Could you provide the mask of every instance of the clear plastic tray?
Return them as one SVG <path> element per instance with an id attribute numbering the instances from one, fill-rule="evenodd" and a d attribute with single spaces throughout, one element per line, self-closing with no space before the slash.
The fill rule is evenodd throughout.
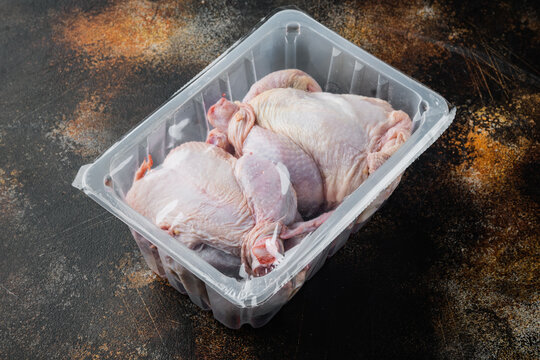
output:
<path id="1" fill-rule="evenodd" d="M 73 184 L 129 226 L 142 253 L 150 268 L 204 309 L 211 309 L 215 318 L 230 328 L 238 328 L 245 323 L 258 327 L 266 324 L 306 281 L 320 269 L 326 259 L 342 247 L 353 231 L 357 231 L 382 204 L 382 194 L 405 170 L 412 162 L 436 140 L 454 119 L 455 112 L 441 96 L 357 47 L 298 10 L 282 10 L 265 19 L 245 37 L 236 43 L 175 94 L 162 106 L 110 148 L 93 163 L 81 167 Z M 326 92 L 351 93 L 385 99 L 396 109 L 405 111 L 413 120 L 413 133 L 406 143 L 339 206 L 329 219 L 294 248 L 294 256 L 287 256 L 279 266 L 265 276 L 248 279 L 239 279 L 219 271 L 207 262 L 196 252 L 189 249 L 135 211 L 124 202 L 124 196 L 131 186 L 134 173 L 147 155 L 151 154 L 156 165 L 162 162 L 169 150 L 187 141 L 204 141 L 210 128 L 206 118 L 206 111 L 225 93 L 230 100 L 240 100 L 254 82 L 271 72 L 288 68 L 298 68 L 313 76 Z"/>

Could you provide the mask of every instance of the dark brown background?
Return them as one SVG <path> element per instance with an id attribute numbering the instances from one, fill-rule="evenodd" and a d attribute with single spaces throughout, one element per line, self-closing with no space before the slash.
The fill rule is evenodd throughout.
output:
<path id="1" fill-rule="evenodd" d="M 296 2 L 299 7 L 336 32 L 437 91 L 457 106 L 457 118 L 445 134 L 409 168 L 395 194 L 360 233 L 354 236 L 266 327 L 255 330 L 247 326 L 236 332 L 225 328 L 149 271 L 126 227 L 70 184 L 80 166 L 91 161 L 164 101 L 273 9 L 286 2 L 194 1 L 0 1 L 0 358 L 135 358 L 172 359 L 415 358 L 467 359 L 472 358 L 538 358 L 540 342 L 538 123 L 540 102 L 538 9 L 530 2 L 454 1 L 446 3 L 428 1 L 386 2 Z"/>

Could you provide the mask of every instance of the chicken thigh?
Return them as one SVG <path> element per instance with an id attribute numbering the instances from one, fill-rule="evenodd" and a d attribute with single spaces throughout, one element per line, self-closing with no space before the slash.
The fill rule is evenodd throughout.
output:
<path id="1" fill-rule="evenodd" d="M 206 243 L 229 253 L 240 255 L 238 243 L 255 224 L 246 199 L 234 175 L 235 158 L 215 147 L 193 142 L 184 144 L 170 151 L 160 168 L 150 170 L 145 161 L 136 176 L 133 184 L 126 196 L 126 202 L 139 213 L 150 219 L 159 227 L 180 238 L 185 245 L 192 248 L 199 244 L 203 238 Z M 217 178 L 221 181 L 210 181 Z"/>

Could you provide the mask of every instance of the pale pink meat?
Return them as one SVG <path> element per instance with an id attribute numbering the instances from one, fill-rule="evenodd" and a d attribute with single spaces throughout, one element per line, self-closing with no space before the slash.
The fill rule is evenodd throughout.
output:
<path id="1" fill-rule="evenodd" d="M 239 257 L 249 273 L 262 276 L 279 263 L 284 250 L 284 240 L 294 243 L 305 234 L 316 229 L 329 217 L 333 209 L 360 185 L 398 149 L 410 136 L 413 123 L 406 113 L 393 109 L 387 101 L 356 95 L 339 95 L 322 92 L 316 81 L 300 70 L 285 70 L 270 74 L 254 84 L 242 102 L 231 102 L 223 98 L 209 109 L 207 116 L 214 129 L 208 134 L 207 143 L 186 143 L 172 150 L 159 168 L 152 169 L 151 157 L 142 164 L 126 197 L 126 202 L 143 215 L 193 249 L 203 244 Z M 389 196 L 399 181 L 398 179 L 376 199 L 377 205 Z M 369 207 L 360 221 L 373 212 Z M 303 222 L 302 216 L 311 220 Z"/>
<path id="2" fill-rule="evenodd" d="M 261 79 L 252 85 L 250 89 L 243 99 L 242 102 L 246 103 L 258 95 L 269 89 L 278 88 L 294 88 L 310 92 L 321 92 L 322 90 L 318 83 L 310 76 L 301 70 L 295 69 L 288 69 L 271 73 Z"/>
<path id="3" fill-rule="evenodd" d="M 150 170 L 152 164 L 145 161 L 136 175 L 132 187 L 126 196 L 126 201 L 130 206 L 189 247 L 194 248 L 204 244 L 240 257 L 247 271 L 255 275 L 262 275 L 272 269 L 279 261 L 283 253 L 283 243 L 280 234 L 286 225 L 292 225 L 294 229 L 302 226 L 293 222 L 301 219 L 297 211 L 296 195 L 289 181 L 288 169 L 283 165 L 277 165 L 268 160 L 252 154 L 247 154 L 238 159 L 217 146 L 198 142 L 189 142 L 181 145 L 170 152 L 160 167 Z"/>
<path id="4" fill-rule="evenodd" d="M 342 95 L 320 92 L 308 92 L 292 88 L 278 88 L 265 91 L 254 98 L 248 104 L 232 103 L 223 98 L 213 107 L 209 119 L 220 131 L 226 133 L 229 141 L 234 147 L 237 153 L 245 151 L 247 145 L 254 153 L 259 148 L 269 147 L 275 142 L 270 138 L 265 144 L 265 135 L 257 129 L 263 127 L 272 133 L 289 138 L 300 150 L 294 150 L 294 154 L 306 154 L 304 157 L 295 155 L 295 161 L 290 161 L 287 165 L 289 172 L 294 173 L 290 168 L 307 159 L 308 164 L 312 160 L 321 176 L 324 208 L 331 209 L 338 205 L 401 146 L 411 136 L 412 122 L 409 116 L 402 111 L 394 110 L 389 103 L 383 100 L 356 95 Z M 299 204 L 304 200 L 302 191 L 298 191 Z M 293 186 L 297 180 L 291 175 Z M 274 145 L 279 149 L 283 145 Z M 250 133 L 255 130 L 254 136 Z"/>
<path id="5" fill-rule="evenodd" d="M 227 152 L 233 154 L 234 152 L 234 148 L 229 142 L 226 133 L 222 132 L 216 128 L 210 131 L 207 136 L 206 143 L 212 144 L 217 146 L 221 148 Z"/>
<path id="6" fill-rule="evenodd" d="M 261 94 L 250 102 L 255 114 L 258 125 L 274 132 L 288 137 L 301 147 L 316 163 L 324 183 L 324 192 L 327 208 L 333 208 L 340 203 L 395 152 L 410 136 L 412 128 L 412 121 L 406 113 L 394 110 L 388 102 L 378 99 L 355 95 L 339 95 L 328 93 L 311 93 L 294 89 L 272 89 Z"/>
<path id="7" fill-rule="evenodd" d="M 318 213 L 324 201 L 322 178 L 314 161 L 293 141 L 287 137 L 255 125 L 255 116 L 252 110 L 251 106 L 240 103 L 234 104 L 223 98 L 210 109 L 207 116 L 211 123 L 218 126 L 209 133 L 206 142 L 218 145 L 223 148 L 234 147 L 235 156 L 241 156 L 245 154 L 254 154 L 260 157 L 271 161 L 275 164 L 282 164 L 288 169 L 291 182 L 296 192 L 298 204 L 298 209 L 301 215 L 308 218 Z M 234 132 L 228 132 L 229 123 L 235 123 Z M 234 115 L 234 120 L 228 121 Z M 219 110 L 214 111 L 215 107 Z"/>
<path id="8" fill-rule="evenodd" d="M 291 183 L 297 195 L 298 210 L 301 215 L 306 218 L 310 218 L 319 213 L 324 203 L 323 183 L 318 169 L 314 160 L 295 143 L 289 138 L 258 126 L 254 126 L 250 132 L 243 145 L 243 154 L 250 153 L 269 160 L 276 164 L 282 164 L 288 169 Z"/>
<path id="9" fill-rule="evenodd" d="M 190 247 L 194 247 L 202 242 L 212 245 L 226 252 L 239 256 L 240 252 L 239 242 L 255 224 L 247 201 L 234 175 L 234 166 L 238 160 L 215 146 L 201 143 L 192 142 L 183 144 L 170 152 L 160 167 L 149 171 L 133 184 L 126 196 L 126 202 L 134 209 L 171 234 L 181 239 L 183 243 Z M 209 181 L 218 177 L 220 181 Z"/>

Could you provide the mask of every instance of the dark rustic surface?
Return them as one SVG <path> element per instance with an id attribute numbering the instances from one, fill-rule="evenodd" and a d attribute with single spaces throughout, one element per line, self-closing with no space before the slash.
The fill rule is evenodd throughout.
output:
<path id="1" fill-rule="evenodd" d="M 384 358 L 515 358 L 532 359 L 540 357 L 539 172 L 538 122 L 540 102 L 538 9 L 530 2 L 465 1 L 448 3 L 411 1 L 397 5 L 385 2 L 297 2 L 298 6 L 338 33 L 441 93 L 458 107 L 454 124 L 407 172 L 395 194 L 360 233 L 354 236 L 266 327 L 255 330 L 247 326 L 236 332 L 225 328 L 149 271 L 126 227 L 70 184 L 79 167 L 97 156 L 141 120 L 272 10 L 286 2 L 192 1 L 1 1 L 0 6 L 0 358 L 61 358 L 90 359 L 113 358 L 203 359 Z"/>

